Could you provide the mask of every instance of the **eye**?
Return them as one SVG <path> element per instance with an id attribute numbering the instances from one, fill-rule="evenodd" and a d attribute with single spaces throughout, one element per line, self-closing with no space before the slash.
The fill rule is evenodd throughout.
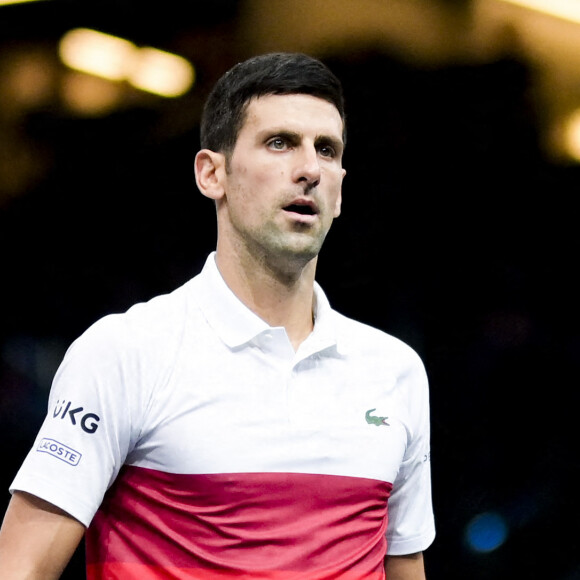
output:
<path id="1" fill-rule="evenodd" d="M 341 140 L 330 137 L 323 136 L 315 142 L 316 148 L 319 155 L 324 158 L 330 160 L 334 159 L 338 159 L 341 157 L 343 148 Z"/>
<path id="2" fill-rule="evenodd" d="M 328 145 L 324 145 L 318 148 L 318 150 L 320 154 L 324 157 L 332 158 L 336 156 L 336 152 L 334 148 L 332 146 Z"/>
<path id="3" fill-rule="evenodd" d="M 279 136 L 268 141 L 268 145 L 271 149 L 280 150 L 284 150 L 287 146 L 287 141 Z"/>

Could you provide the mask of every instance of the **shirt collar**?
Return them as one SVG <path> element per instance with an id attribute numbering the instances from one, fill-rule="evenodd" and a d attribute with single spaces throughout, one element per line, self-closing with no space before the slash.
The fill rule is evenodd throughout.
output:
<path id="1" fill-rule="evenodd" d="M 249 342 L 260 334 L 271 329 L 269 325 L 246 306 L 232 291 L 227 285 L 219 271 L 215 259 L 216 252 L 212 252 L 208 257 L 198 279 L 198 294 L 199 304 L 206 319 L 223 342 L 230 348 L 240 347 Z M 302 343 L 298 352 L 305 356 L 328 349 L 338 352 L 337 335 L 335 324 L 334 313 L 325 294 L 320 286 L 315 281 L 314 288 L 314 309 L 315 327 L 310 336 Z"/>
<path id="2" fill-rule="evenodd" d="M 215 259 L 216 252 L 212 252 L 208 257 L 204 266 L 198 278 L 200 291 L 198 295 L 201 308 L 208 322 L 224 343 L 231 348 L 238 347 L 250 341 L 256 336 L 270 328 L 268 324 L 242 303 L 226 284 L 219 271 Z"/>

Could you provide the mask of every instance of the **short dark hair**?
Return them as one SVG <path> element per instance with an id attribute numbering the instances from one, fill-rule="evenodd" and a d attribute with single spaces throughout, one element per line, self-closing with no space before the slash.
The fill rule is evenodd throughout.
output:
<path id="1" fill-rule="evenodd" d="M 341 83 L 328 67 L 319 60 L 302 53 L 286 53 L 278 52 L 253 57 L 234 66 L 220 78 L 210 93 L 204 107 L 201 121 L 200 136 L 201 147 L 229 155 L 234 149 L 239 132 L 243 125 L 248 104 L 252 98 L 269 95 L 304 94 L 310 95 L 326 100 L 336 107 L 343 121 L 343 140 L 346 140 L 344 101 Z"/>

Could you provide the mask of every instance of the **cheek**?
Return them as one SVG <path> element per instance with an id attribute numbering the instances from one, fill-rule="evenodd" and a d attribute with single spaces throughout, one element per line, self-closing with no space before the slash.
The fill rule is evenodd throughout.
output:
<path id="1" fill-rule="evenodd" d="M 250 170 L 246 169 L 244 172 L 240 172 L 238 182 L 239 186 L 248 194 L 254 198 L 258 198 L 263 197 L 264 192 L 272 191 L 273 187 L 277 184 L 279 185 L 285 174 L 284 170 L 280 171 L 278 168 L 260 167 L 261 168 Z"/>
<path id="2" fill-rule="evenodd" d="M 330 197 L 332 201 L 340 198 L 341 196 L 343 178 L 341 174 L 337 173 L 333 173 L 333 174 L 329 176 L 328 183 L 328 188 L 330 193 Z"/>
<path id="3" fill-rule="evenodd" d="M 248 224 L 259 221 L 266 210 L 263 191 L 268 189 L 263 180 L 251 179 L 240 179 L 230 184 L 228 199 L 229 212 L 231 220 L 239 224 L 243 223 Z"/>

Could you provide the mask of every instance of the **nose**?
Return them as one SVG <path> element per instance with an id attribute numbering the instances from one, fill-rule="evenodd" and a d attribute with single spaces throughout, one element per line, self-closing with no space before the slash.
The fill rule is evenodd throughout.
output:
<path id="1" fill-rule="evenodd" d="M 294 171 L 295 181 L 305 183 L 308 185 L 308 189 L 315 187 L 319 184 L 321 175 L 321 169 L 317 151 L 315 147 L 311 146 L 310 147 L 304 146 L 299 149 L 296 159 L 296 163 Z"/>

